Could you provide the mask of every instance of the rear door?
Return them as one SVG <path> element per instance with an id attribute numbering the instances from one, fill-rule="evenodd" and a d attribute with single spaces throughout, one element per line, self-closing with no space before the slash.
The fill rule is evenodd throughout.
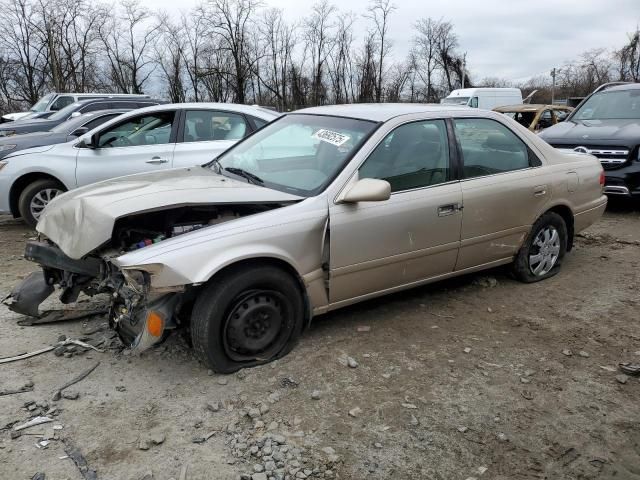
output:
<path id="1" fill-rule="evenodd" d="M 458 270 L 508 259 L 516 254 L 530 227 L 549 200 L 551 184 L 550 174 L 535 154 L 518 135 L 496 120 L 484 118 L 455 118 L 453 122 L 461 158 L 461 183 L 463 202 L 461 245 L 456 266 Z"/>
<path id="2" fill-rule="evenodd" d="M 116 177 L 167 168 L 171 166 L 177 131 L 176 111 L 160 111 L 131 117 L 107 128 L 98 134 L 98 142 L 95 148 L 78 148 L 76 176 L 78 186 Z"/>
<path id="3" fill-rule="evenodd" d="M 216 157 L 253 131 L 247 120 L 241 113 L 213 110 L 206 110 L 190 109 L 181 112 L 181 126 L 173 158 L 173 166 L 176 167 L 197 165 L 205 163 Z"/>

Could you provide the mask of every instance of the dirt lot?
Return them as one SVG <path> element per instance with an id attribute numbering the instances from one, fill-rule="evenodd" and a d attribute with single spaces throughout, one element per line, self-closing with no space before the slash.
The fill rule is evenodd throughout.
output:
<path id="1" fill-rule="evenodd" d="M 32 391 L 0 396 L 0 479 L 31 479 L 36 472 L 45 472 L 47 480 L 94 478 L 107 479 L 179 479 L 186 469 L 185 479 L 235 479 L 274 464 L 300 478 L 384 479 L 640 479 L 640 383 L 636 377 L 622 378 L 616 368 L 620 361 L 640 361 L 640 208 L 614 204 L 600 223 L 590 229 L 566 258 L 562 273 L 550 280 L 529 286 L 515 282 L 502 270 L 466 277 L 372 301 L 317 319 L 293 353 L 278 362 L 225 377 L 209 373 L 194 358 L 183 339 L 176 335 L 158 348 L 139 357 L 127 356 L 101 327 L 105 318 L 19 327 L 20 317 L 0 307 L 0 358 L 33 350 L 57 343 L 59 335 L 93 341 L 106 338 L 107 351 L 56 356 L 52 352 L 0 366 L 0 391 L 34 384 Z M 32 233 L 15 220 L 0 216 L 0 297 L 34 267 L 20 257 L 24 241 Z M 85 379 L 65 391 L 71 399 L 51 400 L 56 389 L 98 361 L 100 365 Z M 23 430 L 24 434 L 12 440 L 10 431 L 39 412 L 50 416 L 54 422 Z M 76 449 L 88 463 L 80 470 L 66 454 Z M 356 369 L 345 365 L 347 355 L 357 360 Z M 55 435 L 45 449 L 36 443 L 47 437 Z"/>

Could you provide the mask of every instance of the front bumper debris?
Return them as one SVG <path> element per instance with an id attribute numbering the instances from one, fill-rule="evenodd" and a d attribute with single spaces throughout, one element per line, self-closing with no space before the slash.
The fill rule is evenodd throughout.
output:
<path id="1" fill-rule="evenodd" d="M 19 285 L 17 285 L 12 291 L 2 302 L 12 311 L 21 314 L 34 317 L 40 317 L 39 305 L 54 292 L 54 286 L 46 281 L 46 277 L 43 271 L 30 273 Z"/>
<path id="2" fill-rule="evenodd" d="M 134 281 L 130 274 L 126 275 L 107 260 L 96 257 L 86 257 L 82 259 L 73 259 L 64 254 L 57 246 L 47 242 L 29 241 L 26 246 L 25 258 L 41 266 L 42 270 L 31 274 L 20 283 L 3 302 L 11 311 L 32 317 L 42 317 L 38 306 L 54 292 L 54 285 L 58 285 L 61 290 L 60 300 L 64 303 L 70 303 L 76 301 L 80 291 L 90 295 L 105 293 L 110 294 L 109 322 L 119 335 L 125 345 L 136 353 L 140 353 L 165 338 L 167 331 L 176 327 L 175 317 L 182 299 L 182 291 L 160 294 L 149 293 L 149 277 L 143 276 L 140 284 Z"/>

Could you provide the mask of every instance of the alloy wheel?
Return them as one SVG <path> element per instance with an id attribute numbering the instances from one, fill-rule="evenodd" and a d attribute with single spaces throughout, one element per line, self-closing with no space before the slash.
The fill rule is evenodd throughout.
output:
<path id="1" fill-rule="evenodd" d="M 38 220 L 42 213 L 45 208 L 51 200 L 60 194 L 65 192 L 62 190 L 54 188 L 48 188 L 40 191 L 32 197 L 29 207 L 30 207 L 30 211 L 35 220 Z"/>
<path id="2" fill-rule="evenodd" d="M 532 273 L 537 276 L 543 276 L 550 272 L 556 264 L 560 253 L 560 237 L 556 228 L 552 225 L 548 225 L 539 231 L 532 244 L 531 252 L 529 256 L 529 267 Z"/>

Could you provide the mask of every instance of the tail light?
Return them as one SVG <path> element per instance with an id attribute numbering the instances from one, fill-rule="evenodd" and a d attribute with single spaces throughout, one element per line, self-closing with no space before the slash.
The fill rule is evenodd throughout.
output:
<path id="1" fill-rule="evenodd" d="M 601 171 L 600 174 L 599 179 L 599 183 L 601 187 L 601 190 L 604 191 L 605 183 L 605 175 L 604 171 Z"/>

